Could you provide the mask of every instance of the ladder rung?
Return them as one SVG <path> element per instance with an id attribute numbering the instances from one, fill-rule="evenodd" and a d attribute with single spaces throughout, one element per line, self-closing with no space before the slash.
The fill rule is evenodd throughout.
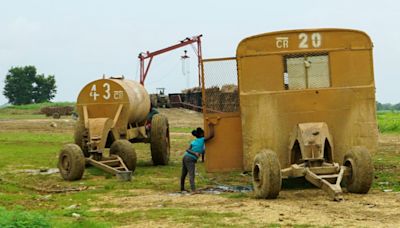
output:
<path id="1" fill-rule="evenodd" d="M 338 178 L 339 175 L 337 174 L 333 174 L 329 175 L 319 175 L 317 176 L 323 179 Z"/>
<path id="2" fill-rule="evenodd" d="M 104 164 L 111 163 L 119 162 L 119 160 L 106 160 L 102 161 L 99 161 Z"/>

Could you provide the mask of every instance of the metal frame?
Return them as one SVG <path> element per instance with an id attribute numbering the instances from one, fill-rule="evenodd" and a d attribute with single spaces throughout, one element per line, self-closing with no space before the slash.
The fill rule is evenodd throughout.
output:
<path id="1" fill-rule="evenodd" d="M 202 101 L 204 124 L 204 128 L 207 135 L 209 131 L 208 125 L 210 124 L 214 125 L 215 137 L 209 142 L 207 142 L 207 150 L 205 162 L 205 167 L 208 172 L 227 172 L 235 170 L 238 171 L 243 170 L 243 159 L 241 127 L 241 120 L 240 108 L 234 112 L 224 112 L 207 108 L 207 104 L 206 100 L 207 96 L 206 91 L 206 81 L 204 69 L 204 63 L 213 62 L 217 62 L 234 60 L 237 61 L 237 57 L 224 57 L 222 58 L 211 58 L 202 60 L 202 88 L 201 86 L 202 94 Z M 225 153 L 229 150 L 229 156 Z"/>
<path id="2" fill-rule="evenodd" d="M 202 102 L 202 106 L 203 114 L 204 115 L 208 113 L 207 111 L 212 111 L 213 113 L 217 113 L 221 114 L 225 112 L 223 112 L 209 109 L 206 108 L 206 94 L 205 89 L 206 91 L 205 84 L 204 65 L 203 63 L 206 62 L 213 62 L 222 61 L 233 60 L 237 60 L 237 58 L 235 57 L 225 57 L 221 58 L 216 58 L 202 59 L 201 62 L 201 73 L 200 77 L 201 81 Z M 239 113 L 240 116 L 240 110 L 234 113 Z M 239 88 L 239 83 L 238 86 Z"/>
<path id="3" fill-rule="evenodd" d="M 201 82 L 202 62 L 202 58 L 201 39 L 202 35 L 197 35 L 199 36 L 194 36 L 190 38 L 188 37 L 183 40 L 178 44 L 170 46 L 166 48 L 151 52 L 148 51 L 140 53 L 138 57 L 140 61 L 140 82 L 143 86 L 147 76 L 150 66 L 154 57 L 161 54 L 192 44 L 196 43 L 197 45 L 197 49 L 193 47 L 198 59 L 198 69 L 199 69 L 198 73 L 199 87 Z M 149 59 L 149 60 L 146 66 L 145 62 L 145 59 Z"/>
<path id="4" fill-rule="evenodd" d="M 95 160 L 92 156 L 88 158 L 85 159 L 86 163 L 87 163 L 96 167 L 104 171 L 113 175 L 116 175 L 120 180 L 129 181 L 131 180 L 132 176 L 132 171 L 129 170 L 124 163 L 120 157 L 116 155 L 113 155 L 107 158 L 107 159 L 103 157 L 104 158 L 100 161 Z"/>
<path id="5" fill-rule="evenodd" d="M 299 177 L 305 177 L 306 180 L 315 186 L 327 192 L 330 197 L 335 201 L 339 201 L 343 199 L 341 186 L 340 185 L 344 177 L 350 175 L 350 170 L 345 166 L 341 166 L 337 163 L 324 163 L 318 167 L 307 167 L 305 162 L 301 164 L 294 164 L 287 168 L 281 170 L 282 177 L 283 179 Z"/>

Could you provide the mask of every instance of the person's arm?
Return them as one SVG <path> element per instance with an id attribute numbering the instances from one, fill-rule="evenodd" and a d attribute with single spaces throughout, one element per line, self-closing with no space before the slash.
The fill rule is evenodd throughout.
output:
<path id="1" fill-rule="evenodd" d="M 208 136 L 203 139 L 206 141 L 207 141 L 213 138 L 214 136 L 214 125 L 213 123 L 209 123 L 208 126 L 210 131 Z"/>
<path id="2" fill-rule="evenodd" d="M 200 154 L 191 150 L 192 146 L 190 143 L 190 147 L 189 145 L 188 149 L 186 149 L 186 153 L 187 151 L 188 153 L 196 156 L 197 157 L 201 156 L 200 155 Z"/>
<path id="3" fill-rule="evenodd" d="M 189 149 L 187 150 L 186 151 L 191 154 L 197 156 L 195 157 L 200 157 L 200 153 L 195 152 Z"/>

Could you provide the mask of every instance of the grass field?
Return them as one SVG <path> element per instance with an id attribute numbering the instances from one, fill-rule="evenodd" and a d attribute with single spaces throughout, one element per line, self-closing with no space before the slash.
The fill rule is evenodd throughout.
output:
<path id="1" fill-rule="evenodd" d="M 191 216 L 191 225 L 222 226 L 228 225 L 220 219 L 230 217 L 241 217 L 236 213 L 210 212 L 205 210 L 183 209 L 169 206 L 167 201 L 160 207 L 138 210 L 131 212 L 117 213 L 98 211 L 92 211 L 93 207 L 101 209 L 119 207 L 117 203 L 103 202 L 102 197 L 107 194 L 111 198 L 115 196 L 134 196 L 138 193 L 132 193 L 131 189 L 143 189 L 160 192 L 161 195 L 179 191 L 179 180 L 181 165 L 180 160 L 182 153 L 191 139 L 190 131 L 198 125 L 193 126 L 180 126 L 171 128 L 171 133 L 180 135 L 171 139 L 171 160 L 170 165 L 154 167 L 151 162 L 148 144 L 136 144 L 135 148 L 138 155 L 138 166 L 132 182 L 120 182 L 112 176 L 92 167 L 86 169 L 84 178 L 80 181 L 74 182 L 64 182 L 58 174 L 50 175 L 31 175 L 20 170 L 35 170 L 56 167 L 59 150 L 63 144 L 72 142 L 72 129 L 62 132 L 49 132 L 0 130 L 0 191 L 0 212 L 7 216 L 0 220 L 0 225 L 10 223 L 10 217 L 18 216 L 25 219 L 32 227 L 37 223 L 40 227 L 46 224 L 55 227 L 106 227 L 130 224 L 139 219 L 144 221 L 151 220 L 163 220 L 167 218 L 173 222 L 184 223 L 185 218 Z M 0 115 L 6 119 L 20 120 L 26 118 L 43 119 L 46 117 L 35 114 L 39 107 L 31 106 L 27 108 L 14 108 L 10 107 L 2 111 Z M 37 188 L 46 189 L 79 188 L 83 186 L 89 189 L 78 193 L 50 194 L 39 192 Z M 198 187 L 204 187 L 211 183 L 204 171 L 204 167 L 201 163 L 198 167 L 198 172 L 203 174 L 203 178 L 198 178 L 197 183 Z M 229 175 L 223 175 L 212 179 L 216 181 L 222 178 L 227 183 L 235 184 L 244 178 L 233 178 L 229 176 L 239 176 L 237 172 Z M 79 214 L 80 218 L 72 217 L 73 213 Z M 71 205 L 79 205 L 75 208 L 67 209 Z M 101 203 L 94 205 L 92 204 L 97 201 Z M 238 197 L 234 194 L 228 197 Z"/>
<path id="2" fill-rule="evenodd" d="M 7 182 L 0 184 L 0 205 L 6 208 L 11 209 L 18 205 L 29 211 L 38 212 L 48 219 L 51 225 L 56 227 L 85 226 L 95 226 L 122 225 L 140 219 L 160 219 L 167 217 L 179 220 L 185 215 L 190 214 L 204 224 L 219 224 L 218 217 L 235 216 L 231 213 L 214 213 L 203 211 L 188 210 L 182 211 L 176 208 L 144 210 L 131 213 L 114 214 L 109 212 L 91 212 L 88 203 L 100 200 L 105 191 L 117 195 L 131 196 L 130 189 L 149 189 L 164 192 L 174 192 L 178 190 L 178 179 L 180 172 L 180 165 L 177 150 L 183 150 L 182 145 L 186 145 L 190 135 L 181 139 L 172 140 L 172 147 L 176 150 L 169 166 L 155 167 L 151 165 L 148 149 L 148 145 L 137 145 L 136 150 L 139 156 L 138 167 L 132 182 L 120 182 L 111 176 L 92 167 L 86 170 L 84 179 L 77 182 L 65 182 L 57 175 L 28 175 L 24 173 L 15 173 L 14 170 L 29 169 L 39 169 L 55 167 L 59 150 L 62 145 L 72 141 L 72 136 L 67 134 L 27 133 L 0 133 L 0 164 L 3 180 L 11 180 L 11 184 Z M 48 200 L 44 195 L 30 189 L 30 186 L 38 186 L 38 182 L 42 188 L 78 187 L 85 186 L 91 189 L 75 194 L 61 194 L 53 195 Z M 117 207 L 117 205 L 110 203 L 102 203 L 97 207 Z M 197 182 L 198 186 L 205 186 L 208 181 L 199 178 Z M 66 210 L 65 208 L 72 205 L 80 205 L 78 209 L 72 210 Z M 72 217 L 72 213 L 76 213 L 84 217 L 80 220 Z M 117 218 L 117 222 L 108 222 L 110 217 Z M 204 173 L 201 165 L 199 172 Z M 207 219 L 200 219 L 205 215 Z"/>
<path id="3" fill-rule="evenodd" d="M 201 117 L 181 125 L 183 118 L 174 114 L 170 116 L 173 122 L 171 129 L 171 163 L 167 166 L 152 166 L 148 144 L 134 144 L 138 157 L 138 164 L 132 182 L 120 182 L 110 175 L 91 167 L 86 170 L 83 180 L 72 182 L 64 182 L 58 174 L 44 175 L 35 175 L 25 171 L 56 167 L 58 152 L 63 144 L 72 142 L 72 128 L 56 131 L 47 130 L 41 131 L 32 130 L 20 131 L 0 128 L 0 227 L 11 224 L 17 227 L 19 223 L 34 227 L 100 227 L 131 226 L 158 227 L 162 226 L 191 227 L 319 227 L 319 220 L 314 221 L 310 218 L 291 220 L 285 217 L 298 204 L 308 203 L 315 199 L 325 199 L 323 191 L 312 189 L 317 194 L 312 198 L 306 198 L 305 202 L 292 196 L 304 192 L 293 190 L 281 193 L 281 202 L 261 202 L 253 199 L 251 193 L 224 193 L 214 196 L 192 196 L 182 197 L 173 194 L 179 190 L 179 180 L 181 165 L 180 161 L 182 153 L 191 139 L 190 130 L 200 124 Z M 379 129 L 384 132 L 383 136 L 384 140 L 380 140 L 379 151 L 374 155 L 375 177 L 373 188 L 375 192 L 389 191 L 400 192 L 400 132 L 398 126 L 399 113 L 378 113 Z M 197 163 L 198 173 L 196 183 L 198 188 L 212 187 L 219 183 L 230 185 L 251 185 L 251 177 L 238 172 L 224 173 L 206 173 L 202 163 Z M 0 116 L 16 120 L 34 115 L 36 108 L 13 110 L 30 110 L 24 114 L 8 113 L 13 108 L 7 108 L 7 112 L 1 109 Z M 78 192 L 54 193 L 42 191 L 48 189 L 54 190 L 73 189 L 82 189 Z M 352 219 L 349 223 L 337 223 L 335 218 L 327 225 L 320 225 L 324 227 L 345 225 L 357 221 Z M 266 213 L 260 217 L 255 211 Z M 275 216 L 271 220 L 267 214 Z M 280 208 L 287 204 L 288 209 Z M 378 195 L 378 199 L 387 197 Z M 357 197 L 349 201 L 357 201 Z M 364 197 L 359 202 L 365 202 Z M 345 204 L 345 209 L 350 206 Z"/>
<path id="4" fill-rule="evenodd" d="M 135 145 L 139 160 L 137 169 L 132 182 L 120 182 L 110 175 L 91 167 L 86 170 L 83 180 L 75 182 L 63 182 L 58 174 L 54 175 L 31 175 L 13 171 L 24 169 L 39 169 L 55 167 L 59 150 L 62 145 L 72 141 L 72 134 L 58 133 L 34 133 L 0 132 L 0 158 L 1 176 L 6 183 L 0 182 L 0 205 L 10 210 L 8 213 L 12 213 L 16 204 L 22 206 L 25 210 L 41 214 L 40 220 L 46 219 L 54 227 L 69 227 L 73 226 L 80 227 L 104 227 L 127 224 L 139 219 L 149 219 L 153 220 L 168 218 L 181 222 L 190 215 L 192 224 L 225 226 L 223 222 L 219 222 L 220 218 L 241 216 L 233 213 L 216 213 L 188 209 L 183 211 L 178 208 L 163 207 L 147 210 L 139 210 L 134 213 L 116 213 L 98 211 L 94 212 L 90 211 L 90 203 L 98 200 L 102 203 L 95 207 L 119 207 L 114 203 L 103 203 L 102 198 L 104 193 L 128 196 L 136 193 L 130 193 L 130 189 L 150 189 L 164 194 L 178 191 L 178 180 L 181 165 L 179 159 L 190 138 L 190 134 L 172 139 L 171 147 L 174 148 L 169 166 L 156 167 L 152 166 L 148 149 L 148 145 L 140 144 Z M 91 190 L 84 191 L 74 194 L 54 194 L 48 199 L 46 194 L 41 194 L 31 189 L 31 186 L 52 189 L 59 189 L 63 187 L 87 187 Z M 214 178 L 214 182 L 224 178 L 224 183 L 234 184 L 242 182 L 244 178 L 237 178 L 238 173 L 231 174 Z M 211 183 L 209 178 L 198 178 L 197 183 L 198 187 L 204 187 Z M 198 172 L 206 177 L 203 165 L 200 163 Z M 77 213 L 84 218 L 78 219 L 72 217 L 72 213 Z M 79 205 L 79 209 L 64 209 L 72 205 Z M 177 128 L 180 133 L 185 129 Z M 111 216 L 114 221 L 108 221 Z"/>
<path id="5" fill-rule="evenodd" d="M 377 113 L 377 117 L 379 129 L 380 132 L 386 133 L 400 133 L 400 112 L 393 112 L 387 111 L 389 112 L 379 112 Z"/>
<path id="6" fill-rule="evenodd" d="M 4 108 L 0 108 L 0 120 L 3 119 L 42 119 L 47 118 L 43 115 L 38 114 L 40 109 L 44 107 L 51 106 L 63 106 L 68 105 L 73 106 L 76 104 L 73 102 L 56 102 L 54 103 L 48 103 L 34 104 L 15 106 L 11 106 Z M 400 133 L 400 112 L 394 111 L 378 111 L 377 114 L 378 128 L 381 133 Z M 185 132 L 189 132 L 189 127 L 184 127 L 182 128 Z M 172 130 L 178 130 L 177 128 Z"/>

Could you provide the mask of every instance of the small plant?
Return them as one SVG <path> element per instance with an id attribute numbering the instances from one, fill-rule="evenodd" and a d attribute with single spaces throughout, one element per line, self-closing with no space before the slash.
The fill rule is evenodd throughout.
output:
<path id="1" fill-rule="evenodd" d="M 34 228 L 44 228 L 51 227 L 50 224 L 46 218 L 42 215 L 38 213 L 25 211 L 21 208 L 17 208 L 14 210 L 7 210 L 4 208 L 0 207 L 0 227 L 5 228 L 23 228 L 27 227 Z"/>

